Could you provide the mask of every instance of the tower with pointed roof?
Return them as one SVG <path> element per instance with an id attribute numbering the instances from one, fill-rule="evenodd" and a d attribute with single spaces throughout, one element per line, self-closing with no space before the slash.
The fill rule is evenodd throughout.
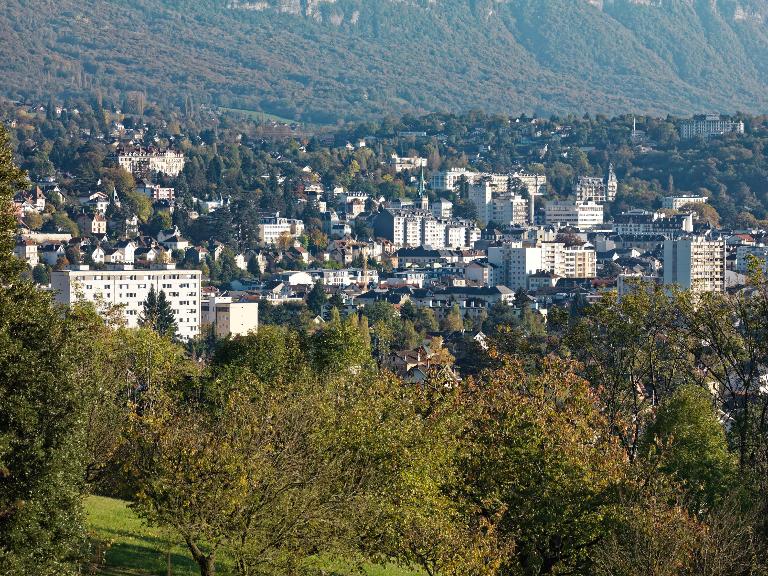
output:
<path id="1" fill-rule="evenodd" d="M 418 188 L 419 200 L 419 207 L 423 210 L 429 210 L 429 199 L 426 193 L 425 181 L 424 176 L 424 168 L 422 164 L 421 168 L 420 179 Z"/>

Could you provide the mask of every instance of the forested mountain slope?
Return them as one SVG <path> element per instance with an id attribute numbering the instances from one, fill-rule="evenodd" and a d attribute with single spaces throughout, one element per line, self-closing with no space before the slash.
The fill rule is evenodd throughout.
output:
<path id="1" fill-rule="evenodd" d="M 513 113 L 618 112 L 688 113 L 696 111 L 764 111 L 768 104 L 768 1 L 760 0 L 436 0 L 138 0 L 128 3 L 117 0 L 5 0 L 0 7 L 0 63 L 4 96 L 41 99 L 101 92 L 104 98 L 125 101 L 156 101 L 216 105 L 262 111 L 322 123 L 394 113 L 479 108 Z"/>

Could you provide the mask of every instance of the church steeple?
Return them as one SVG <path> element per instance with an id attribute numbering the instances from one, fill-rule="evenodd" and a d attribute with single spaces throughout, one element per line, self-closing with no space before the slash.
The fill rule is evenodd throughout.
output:
<path id="1" fill-rule="evenodd" d="M 420 179 L 419 181 L 418 192 L 420 204 L 420 208 L 424 210 L 429 210 L 429 200 L 426 191 L 424 176 L 424 168 L 422 164 L 421 168 Z"/>

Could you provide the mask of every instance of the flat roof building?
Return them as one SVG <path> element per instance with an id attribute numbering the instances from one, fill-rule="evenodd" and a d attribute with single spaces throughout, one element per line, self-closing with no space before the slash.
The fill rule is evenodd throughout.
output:
<path id="1" fill-rule="evenodd" d="M 201 320 L 201 272 L 197 270 L 178 270 L 172 265 L 161 265 L 153 269 L 134 269 L 131 265 L 119 270 L 92 270 L 85 266 L 81 266 L 76 270 L 52 271 L 51 276 L 51 286 L 57 302 L 67 305 L 80 301 L 94 302 L 102 314 L 110 308 L 119 307 L 128 328 L 137 327 L 143 311 L 143 307 L 152 286 L 157 293 L 163 291 L 173 310 L 178 328 L 178 336 L 183 339 L 189 339 L 199 335 Z"/>

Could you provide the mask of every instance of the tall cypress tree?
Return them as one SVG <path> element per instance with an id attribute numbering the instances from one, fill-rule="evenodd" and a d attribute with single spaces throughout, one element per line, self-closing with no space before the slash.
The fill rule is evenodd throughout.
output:
<path id="1" fill-rule="evenodd" d="M 140 322 L 141 326 L 147 327 L 164 336 L 174 338 L 177 332 L 177 323 L 170 303 L 167 299 L 164 291 L 162 289 L 158 294 L 152 286 L 143 307 L 143 311 Z"/>

